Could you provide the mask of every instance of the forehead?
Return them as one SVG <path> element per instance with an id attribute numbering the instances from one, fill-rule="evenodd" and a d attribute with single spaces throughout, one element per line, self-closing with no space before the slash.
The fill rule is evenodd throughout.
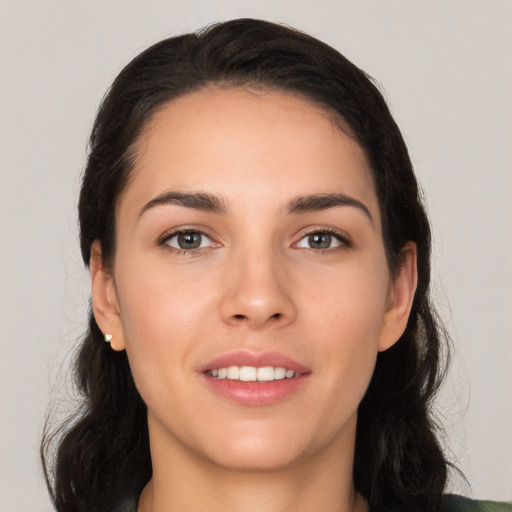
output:
<path id="1" fill-rule="evenodd" d="M 134 168 L 121 202 L 126 202 L 124 196 L 136 196 L 141 200 L 148 200 L 167 189 L 202 190 L 227 196 L 252 198 L 257 193 L 276 195 L 276 190 L 289 197 L 309 193 L 339 192 L 353 195 L 362 200 L 376 203 L 371 174 L 364 152 L 354 138 L 341 128 L 333 115 L 317 105 L 295 95 L 279 92 L 258 91 L 242 89 L 204 89 L 170 101 L 157 112 L 146 127 L 138 145 Z"/>

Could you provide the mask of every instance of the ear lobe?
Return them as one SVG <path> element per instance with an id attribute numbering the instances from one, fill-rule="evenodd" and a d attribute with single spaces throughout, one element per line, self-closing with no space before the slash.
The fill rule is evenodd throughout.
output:
<path id="1" fill-rule="evenodd" d="M 91 246 L 90 265 L 90 271 L 92 290 L 92 298 L 93 312 L 96 322 L 103 333 L 112 335 L 111 348 L 117 351 L 124 350 L 125 346 L 120 313 L 114 281 L 112 275 L 106 268 L 103 260 L 101 244 L 99 240 L 95 240 Z"/>
<path id="2" fill-rule="evenodd" d="M 407 325 L 417 285 L 417 253 L 416 244 L 412 242 L 408 242 L 404 247 L 402 253 L 402 261 L 398 274 L 394 277 L 390 287 L 390 294 L 388 306 L 384 315 L 379 344 L 379 351 L 384 351 L 394 345 L 402 335 Z"/>

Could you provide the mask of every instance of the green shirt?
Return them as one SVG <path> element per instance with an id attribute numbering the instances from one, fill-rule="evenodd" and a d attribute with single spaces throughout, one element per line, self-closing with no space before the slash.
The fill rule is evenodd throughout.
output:
<path id="1" fill-rule="evenodd" d="M 478 501 L 454 495 L 446 495 L 443 499 L 443 512 L 512 512 L 512 503 L 503 503 L 488 501 Z"/>

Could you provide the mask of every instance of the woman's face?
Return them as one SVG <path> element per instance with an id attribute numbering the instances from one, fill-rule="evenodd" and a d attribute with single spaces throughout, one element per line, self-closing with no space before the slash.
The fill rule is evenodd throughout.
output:
<path id="1" fill-rule="evenodd" d="M 102 330 L 113 334 L 112 348 L 126 350 L 137 387 L 147 406 L 152 448 L 171 454 L 198 455 L 221 466 L 239 469 L 275 469 L 334 450 L 350 456 L 353 450 L 357 408 L 370 381 L 378 351 L 390 347 L 404 330 L 414 287 L 414 249 L 407 251 L 408 270 L 391 279 L 383 244 L 379 207 L 366 157 L 356 142 L 336 127 L 328 113 L 298 97 L 282 93 L 211 89 L 189 94 L 166 105 L 156 114 L 142 138 L 132 176 L 116 207 L 117 246 L 112 274 L 102 270 L 99 244 L 94 244 L 91 262 L 95 315 Z"/>

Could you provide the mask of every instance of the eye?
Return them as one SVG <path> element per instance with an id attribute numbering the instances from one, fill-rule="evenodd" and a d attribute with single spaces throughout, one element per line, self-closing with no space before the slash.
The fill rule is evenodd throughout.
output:
<path id="1" fill-rule="evenodd" d="M 187 230 L 182 231 L 177 231 L 165 237 L 161 242 L 162 245 L 166 245 L 174 249 L 185 251 L 190 251 L 212 246 L 213 244 L 212 240 L 205 234 L 199 231 Z"/>
<path id="2" fill-rule="evenodd" d="M 325 250 L 334 249 L 343 245 L 349 246 L 348 242 L 341 234 L 325 231 L 318 231 L 312 232 L 300 239 L 296 246 L 296 247 L 316 250 Z"/>

